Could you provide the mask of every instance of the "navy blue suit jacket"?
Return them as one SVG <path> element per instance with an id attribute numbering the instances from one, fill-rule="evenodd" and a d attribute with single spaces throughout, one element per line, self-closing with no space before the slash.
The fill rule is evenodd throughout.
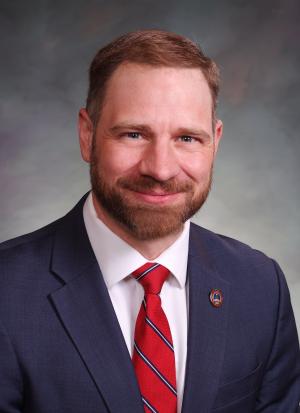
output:
<path id="1" fill-rule="evenodd" d="M 89 243 L 82 216 L 83 199 L 72 211 L 63 218 L 34 233 L 3 243 L 0 248 L 0 413 L 143 413 L 143 408 L 132 364 L 98 264 Z M 276 263 L 262 254 L 237 241 L 215 234 L 197 226 L 191 225 L 188 267 L 189 297 L 188 348 L 183 413 L 259 413 L 296 413 L 300 394 L 299 344 L 288 291 L 283 274 Z M 224 296 L 223 305 L 218 308 L 212 307 L 208 295 L 213 288 L 221 289 Z"/>

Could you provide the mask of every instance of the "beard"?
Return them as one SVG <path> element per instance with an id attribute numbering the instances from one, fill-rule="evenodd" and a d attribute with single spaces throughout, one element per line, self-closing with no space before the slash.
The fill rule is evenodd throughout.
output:
<path id="1" fill-rule="evenodd" d="M 92 190 L 100 206 L 105 210 L 107 214 L 122 226 L 124 230 L 128 232 L 135 238 L 139 240 L 153 240 L 177 233 L 181 231 L 184 223 L 196 213 L 202 206 L 207 198 L 210 191 L 212 179 L 212 166 L 206 181 L 203 185 L 199 193 L 195 194 L 195 183 L 191 180 L 183 183 L 177 182 L 175 178 L 161 182 L 150 176 L 145 175 L 137 176 L 125 176 L 118 179 L 113 186 L 108 183 L 101 172 L 101 166 L 98 161 L 95 148 L 92 152 L 90 168 L 90 175 Z M 165 205 L 151 204 L 137 201 L 132 195 L 131 191 L 146 193 L 152 190 L 159 191 L 165 194 L 184 193 L 185 197 L 184 202 L 171 205 Z"/>

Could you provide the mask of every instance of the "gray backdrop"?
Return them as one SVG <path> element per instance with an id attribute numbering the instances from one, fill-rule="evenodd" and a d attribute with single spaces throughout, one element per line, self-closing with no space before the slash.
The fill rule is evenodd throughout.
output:
<path id="1" fill-rule="evenodd" d="M 142 28 L 162 28 L 186 35 L 200 43 L 206 52 L 217 60 L 222 70 L 222 93 L 220 98 L 219 115 L 224 121 L 225 128 L 215 171 L 214 188 L 207 204 L 194 220 L 213 230 L 239 239 L 277 259 L 286 274 L 292 297 L 298 325 L 300 328 L 299 221 L 299 127 L 300 85 L 299 81 L 300 61 L 300 2 L 296 0 L 260 0 L 256 1 L 230 0 L 159 1 L 147 0 L 120 1 L 50 0 L 0 1 L 0 77 L 1 81 L 0 132 L 1 145 L 0 158 L 0 241 L 35 229 L 59 217 L 71 208 L 89 187 L 87 166 L 80 159 L 76 126 L 78 108 L 84 104 L 87 87 L 87 73 L 89 62 L 97 49 L 121 33 Z"/>

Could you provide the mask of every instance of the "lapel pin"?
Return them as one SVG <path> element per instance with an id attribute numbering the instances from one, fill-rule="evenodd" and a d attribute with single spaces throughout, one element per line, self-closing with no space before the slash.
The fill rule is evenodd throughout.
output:
<path id="1" fill-rule="evenodd" d="M 210 292 L 210 296 L 209 296 L 211 304 L 215 307 L 218 308 L 223 305 L 223 294 L 221 290 L 217 289 L 212 289 Z"/>

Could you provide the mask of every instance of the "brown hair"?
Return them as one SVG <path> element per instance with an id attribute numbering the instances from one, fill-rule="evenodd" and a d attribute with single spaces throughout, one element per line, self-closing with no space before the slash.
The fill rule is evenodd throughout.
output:
<path id="1" fill-rule="evenodd" d="M 87 112 L 91 118 L 94 125 L 98 122 L 99 116 L 105 95 L 106 87 L 109 79 L 120 64 L 127 62 L 157 66 L 189 68 L 199 68 L 202 72 L 210 88 L 212 99 L 212 113 L 213 123 L 215 120 L 215 114 L 219 89 L 219 71 L 217 66 L 213 60 L 206 56 L 198 46 L 190 40 L 177 34 L 159 30 L 145 30 L 128 33 L 118 38 L 98 51 L 91 64 L 89 71 L 89 87 L 86 105 Z"/>

